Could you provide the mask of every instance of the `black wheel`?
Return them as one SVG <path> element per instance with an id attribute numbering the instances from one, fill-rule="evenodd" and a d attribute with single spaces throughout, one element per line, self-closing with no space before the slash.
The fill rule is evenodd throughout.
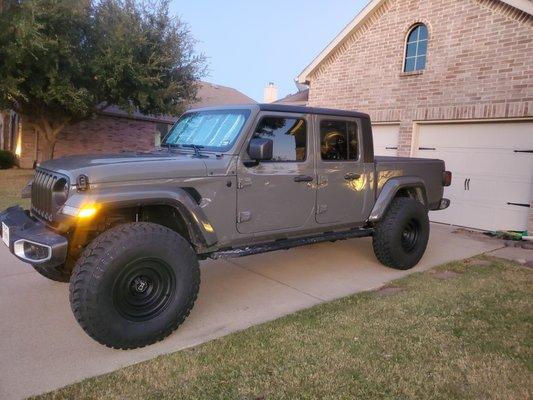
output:
<path id="1" fill-rule="evenodd" d="M 373 239 L 373 247 L 375 255 L 382 264 L 396 269 L 405 270 L 414 267 L 422 257 L 426 249 L 430 230 L 428 217 L 426 208 L 417 200 L 410 198 L 400 197 L 393 200 L 383 220 L 379 222 L 375 228 Z"/>
<path id="2" fill-rule="evenodd" d="M 41 275 L 51 280 L 58 282 L 70 282 L 71 271 L 65 268 L 65 265 L 55 266 L 57 267 L 46 268 L 40 265 L 36 264 L 32 264 L 33 268 Z"/>
<path id="3" fill-rule="evenodd" d="M 152 223 L 140 222 L 118 226 L 101 234 L 85 249 L 75 266 L 70 286 L 70 299 L 71 307 L 77 320 L 82 327 L 92 338 L 109 347 L 124 349 L 142 347 L 163 339 L 176 329 L 190 313 L 198 293 L 200 280 L 200 272 L 197 257 L 190 245 L 184 238 L 168 228 Z"/>

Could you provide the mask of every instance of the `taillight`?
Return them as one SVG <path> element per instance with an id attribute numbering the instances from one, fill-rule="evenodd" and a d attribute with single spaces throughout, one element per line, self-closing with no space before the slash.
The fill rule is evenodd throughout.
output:
<path id="1" fill-rule="evenodd" d="M 443 174 L 443 178 L 442 182 L 443 186 L 450 186 L 452 181 L 452 173 L 449 171 L 444 171 Z"/>

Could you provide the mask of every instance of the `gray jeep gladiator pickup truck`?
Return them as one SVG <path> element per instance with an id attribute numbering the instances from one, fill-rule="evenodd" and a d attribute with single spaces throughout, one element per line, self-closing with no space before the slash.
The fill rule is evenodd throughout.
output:
<path id="1" fill-rule="evenodd" d="M 186 112 L 171 129 L 158 149 L 144 153 L 125 153 L 106 156 L 73 156 L 41 163 L 25 190 L 31 201 L 30 211 L 14 206 L 0 213 L 2 239 L 12 253 L 47 278 L 70 283 L 70 302 L 75 317 L 84 330 L 97 341 L 110 347 L 125 349 L 141 347 L 163 339 L 178 327 L 188 315 L 196 299 L 200 282 L 199 259 L 237 257 L 320 242 L 367 236 L 372 236 L 374 252 L 380 262 L 392 268 L 407 269 L 417 264 L 426 249 L 429 233 L 428 211 L 446 208 L 450 202 L 443 198 L 443 187 L 450 184 L 451 176 L 441 160 L 374 156 L 369 115 L 356 112 L 282 105 L 260 104 L 254 105 L 196 109 Z"/>

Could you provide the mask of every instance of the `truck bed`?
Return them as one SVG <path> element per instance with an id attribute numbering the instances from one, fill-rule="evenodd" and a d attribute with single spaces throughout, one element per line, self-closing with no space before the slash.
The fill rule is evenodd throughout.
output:
<path id="1" fill-rule="evenodd" d="M 445 169 L 444 161 L 436 159 L 402 157 L 388 156 L 374 156 L 376 183 L 376 196 L 378 196 L 386 182 L 390 179 L 396 177 L 419 177 L 424 181 L 429 208 L 434 210 L 438 205 L 443 195 L 443 189 L 442 180 Z"/>

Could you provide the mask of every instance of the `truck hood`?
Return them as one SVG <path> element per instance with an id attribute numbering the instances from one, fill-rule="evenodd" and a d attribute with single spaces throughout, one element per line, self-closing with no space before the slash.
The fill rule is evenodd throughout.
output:
<path id="1" fill-rule="evenodd" d="M 148 153 L 125 153 L 105 155 L 93 155 L 71 156 L 44 162 L 40 164 L 42 168 L 69 176 L 71 183 L 76 182 L 76 178 L 81 174 L 88 175 L 90 183 L 102 183 L 122 181 L 132 181 L 156 179 L 168 179 L 188 177 L 203 177 L 207 175 L 207 168 L 204 159 L 196 158 L 190 153 L 172 153 L 165 151 L 155 151 Z"/>

